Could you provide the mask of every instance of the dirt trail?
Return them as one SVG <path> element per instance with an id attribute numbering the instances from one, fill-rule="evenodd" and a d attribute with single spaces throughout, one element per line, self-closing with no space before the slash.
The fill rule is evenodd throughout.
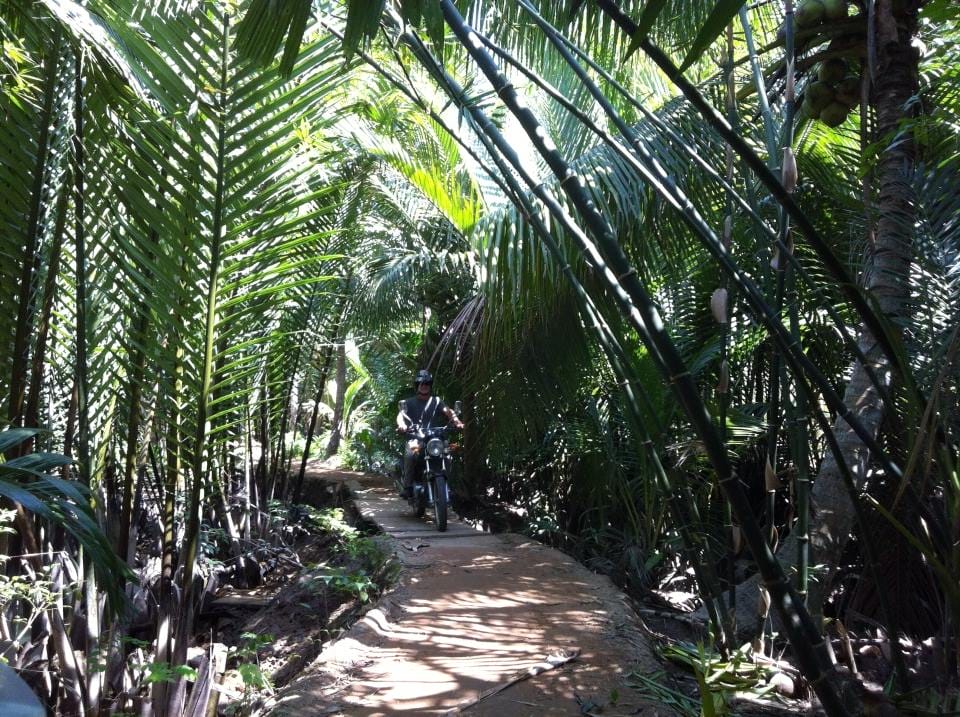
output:
<path id="1" fill-rule="evenodd" d="M 316 471 L 314 480 L 346 481 L 362 516 L 379 524 L 403 564 L 398 585 L 342 637 L 330 644 L 303 674 L 280 693 L 271 715 L 445 715 L 556 653 L 579 649 L 578 659 L 518 683 L 464 710 L 466 716 L 587 715 L 578 700 L 602 705 L 602 715 L 667 714 L 664 708 L 646 704 L 622 682 L 632 669 L 655 670 L 656 662 L 622 594 L 604 576 L 597 576 L 563 553 L 516 534 L 487 535 L 453 519 L 446 533 L 438 533 L 428 518 L 417 520 L 385 479 L 353 473 Z M 613 691 L 619 693 L 619 705 L 609 704 Z"/>

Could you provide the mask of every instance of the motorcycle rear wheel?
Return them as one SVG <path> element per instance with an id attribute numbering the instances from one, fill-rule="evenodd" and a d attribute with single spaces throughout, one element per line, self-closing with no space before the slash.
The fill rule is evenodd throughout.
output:
<path id="1" fill-rule="evenodd" d="M 437 527 L 439 532 L 445 532 L 447 528 L 447 488 L 445 476 L 439 475 L 434 478 L 435 486 L 434 504 Z"/>

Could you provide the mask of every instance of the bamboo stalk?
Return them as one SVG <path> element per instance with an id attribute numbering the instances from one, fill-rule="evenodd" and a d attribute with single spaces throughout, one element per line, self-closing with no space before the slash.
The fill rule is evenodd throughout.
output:
<path id="1" fill-rule="evenodd" d="M 29 355 L 29 339 L 32 332 L 32 310 L 35 275 L 39 267 L 40 217 L 44 205 L 43 188 L 47 172 L 47 161 L 49 154 L 50 134 L 53 118 L 53 106 L 58 76 L 60 48 L 60 28 L 56 25 L 52 47 L 48 47 L 44 60 L 44 81 L 43 104 L 38 121 L 39 133 L 26 232 L 26 245 L 24 250 L 18 290 L 17 311 L 12 354 L 12 371 L 9 387 L 7 416 L 11 426 L 20 425 L 24 396 L 27 384 L 27 371 L 30 366 Z M 9 458 L 17 457 L 14 453 L 10 453 Z"/>
<path id="2" fill-rule="evenodd" d="M 810 509 L 809 490 L 810 486 L 807 421 L 807 396 L 803 390 L 795 390 L 794 421 L 788 421 L 794 429 L 791 433 L 791 454 L 796 470 L 796 494 L 798 519 L 796 527 L 798 548 L 797 581 L 798 593 L 806 606 L 809 578 L 809 525 Z M 787 291 L 791 298 L 788 302 L 789 319 L 791 334 L 799 344 L 801 339 L 798 302 L 795 273 L 791 263 L 786 270 Z M 793 0 L 785 0 L 785 65 L 789 70 L 795 59 L 795 24 Z M 785 101 L 785 115 L 782 129 L 784 146 L 792 146 L 795 108 L 795 96 L 786 96 Z M 780 216 L 783 238 L 789 230 L 789 217 L 782 210 Z"/>
<path id="3" fill-rule="evenodd" d="M 544 187 L 529 175 L 512 147 L 484 113 L 467 98 L 463 88 L 436 63 L 424 45 L 414 33 L 406 32 L 405 37 L 421 60 L 431 71 L 464 113 L 479 127 L 477 135 L 499 172 L 487 171 L 516 204 L 550 252 L 573 288 L 587 325 L 593 327 L 623 390 L 629 416 L 642 443 L 649 453 L 658 487 L 668 502 L 689 563 L 693 569 L 717 633 L 720 648 L 725 651 L 728 639 L 733 633 L 712 565 L 697 558 L 697 541 L 689 530 L 685 504 L 690 502 L 691 510 L 696 514 L 696 504 L 682 499 L 674 489 L 660 460 L 654 442 L 650 437 L 651 430 L 662 435 L 662 427 L 648 428 L 646 423 L 658 421 L 643 388 L 643 383 L 629 367 L 631 362 L 563 255 L 549 230 L 514 178 L 513 173 L 522 178 L 532 192 L 544 202 L 567 233 L 579 231 L 570 218 L 545 193 Z M 362 57 L 416 103 L 422 106 L 422 100 L 383 70 L 375 60 L 361 52 Z M 437 121 L 455 138 L 455 133 L 437 116 Z M 637 403 L 638 395 L 647 406 L 646 414 Z M 332 33 L 339 36 L 337 30 L 327 27 Z M 505 160 L 510 162 L 512 170 L 505 165 Z"/>
<path id="4" fill-rule="evenodd" d="M 649 407 L 650 403 L 643 386 L 643 382 L 632 367 L 632 361 L 564 257 L 552 234 L 514 180 L 511 171 L 498 156 L 498 151 L 505 154 L 509 145 L 485 114 L 472 103 L 468 102 L 461 88 L 453 85 L 454 94 L 462 109 L 485 127 L 478 135 L 506 182 L 511 183 L 512 195 L 520 204 L 526 219 L 536 231 L 574 290 L 583 319 L 590 325 L 620 383 L 628 411 L 628 417 L 642 445 L 647 451 L 653 467 L 654 480 L 662 496 L 666 498 L 688 562 L 693 571 L 715 630 L 719 650 L 725 655 L 735 634 L 724 605 L 716 575 L 710 562 L 698 558 L 698 541 L 690 530 L 685 507 L 687 503 L 696 513 L 696 502 L 681 500 L 662 463 L 651 433 L 662 435 L 664 427 L 648 423 L 659 423 L 651 406 L 645 413 L 640 407 L 636 397 L 641 396 Z M 512 168 L 531 185 L 536 185 L 518 161 Z M 706 548 L 700 544 L 701 556 Z"/>
<path id="5" fill-rule="evenodd" d="M 767 410 L 767 437 L 765 449 L 764 478 L 764 512 L 767 522 L 767 539 L 771 546 L 776 546 L 777 536 L 775 513 L 776 495 L 779 487 L 778 472 L 778 448 L 781 431 L 782 402 L 787 380 L 778 351 L 772 346 L 769 359 Z M 739 17 L 748 50 L 753 81 L 759 88 L 759 104 L 764 126 L 769 166 L 772 170 L 778 167 L 779 150 L 775 125 L 763 86 L 763 77 L 755 50 L 752 31 L 746 8 L 740 7 Z M 779 316 L 783 315 L 786 292 L 786 273 L 788 265 L 791 269 L 793 265 L 786 262 L 786 256 L 791 255 L 787 242 L 789 219 L 781 206 L 778 213 L 778 230 L 775 243 L 771 249 L 774 286 L 773 311 Z M 772 640 L 772 626 L 768 618 L 769 606 L 760 601 L 758 607 L 756 635 L 760 644 L 757 651 L 762 653 L 764 639 Z M 728 117 L 728 122 L 737 131 L 736 117 Z M 799 335 L 790 334 L 796 345 L 800 347 Z M 738 97 L 735 88 L 731 86 L 729 90 L 733 98 Z M 792 113 L 784 123 L 792 127 Z M 733 148 L 727 143 L 727 150 L 732 156 Z M 787 43 L 789 52 L 792 47 L 792 38 Z M 786 183 L 781 167 L 781 182 Z M 733 65 L 732 48 L 729 62 Z M 793 190 L 787 186 L 788 193 Z"/>
<path id="6" fill-rule="evenodd" d="M 746 6 L 741 6 L 738 13 L 738 17 L 743 30 L 749 61 L 754 83 L 758 89 L 758 103 L 763 123 L 768 153 L 768 164 L 772 169 L 776 167 L 777 134 L 768 99 L 764 90 L 764 81 L 759 59 L 756 52 L 752 29 L 750 25 Z M 735 63 L 731 44 L 728 60 L 730 74 L 732 75 Z M 733 92 L 733 104 L 738 98 L 734 87 Z M 792 48 L 792 39 L 790 40 L 787 52 Z M 728 146 L 728 150 L 732 151 L 732 147 Z"/>
<path id="7" fill-rule="evenodd" d="M 560 181 L 562 187 L 605 252 L 603 256 L 592 246 L 582 246 L 595 259 L 600 259 L 606 281 L 614 293 L 623 312 L 651 350 L 656 350 L 664 359 L 665 374 L 698 434 L 717 473 L 718 480 L 732 502 L 766 585 L 783 617 L 786 629 L 805 673 L 814 685 L 828 712 L 838 715 L 847 714 L 836 690 L 835 677 L 826 658 L 823 639 L 796 598 L 781 568 L 765 542 L 744 494 L 731 469 L 723 446 L 696 389 L 651 300 L 617 243 L 610 228 L 587 195 L 580 180 L 546 138 L 546 134 L 529 108 L 519 103 L 515 90 L 500 73 L 492 59 L 450 0 L 441 0 L 441 8 L 445 20 L 480 69 L 492 84 L 497 94 L 520 123 L 537 150 Z M 609 266 L 601 261 L 604 257 L 610 260 Z"/>
<path id="8" fill-rule="evenodd" d="M 634 132 L 614 109 L 559 39 L 557 30 L 547 23 L 525 0 L 521 0 L 521 5 L 538 25 L 631 146 L 650 168 L 642 173 L 660 195 L 672 203 L 688 226 L 697 234 L 725 272 L 734 280 L 757 317 L 764 325 L 782 350 L 784 357 L 798 376 L 805 376 L 815 384 L 829 407 L 845 420 L 883 466 L 893 476 L 902 476 L 902 470 L 889 457 L 872 434 L 862 424 L 840 397 L 827 377 L 794 343 L 779 317 L 764 300 L 762 294 L 751 279 L 736 265 L 716 235 L 672 178 L 649 153 Z M 625 286 L 632 286 L 634 291 L 640 291 L 641 287 L 618 244 L 615 248 L 616 263 L 625 276 Z M 562 182 L 576 174 L 565 168 L 567 175 L 557 174 L 558 165 L 552 168 Z M 780 183 L 776 181 L 780 193 L 786 195 L 788 203 L 792 201 Z M 744 143 L 721 117 L 721 121 L 741 143 Z M 608 227 L 606 237 L 602 244 L 609 244 L 612 236 Z M 504 85 L 515 96 L 515 91 L 503 78 Z M 598 0 L 603 5 L 610 0 Z M 770 173 L 761 162 L 764 172 Z M 551 154 L 559 157 L 555 150 Z"/>
<path id="9" fill-rule="evenodd" d="M 759 230 L 773 242 L 776 248 L 819 299 L 845 345 L 862 364 L 871 382 L 887 403 L 892 403 L 889 393 L 872 368 L 842 318 L 833 305 L 835 300 L 826 296 L 796 257 L 791 249 L 757 212 L 752 190 L 748 184 L 749 201 L 740 196 L 726 179 L 709 165 L 688 143 L 634 97 L 601 66 L 594 61 L 575 44 L 554 28 L 554 34 L 577 57 L 613 87 L 636 109 L 680 147 L 702 169 L 724 189 L 730 199 L 755 222 Z M 487 47 L 536 84 L 588 127 L 622 158 L 636 168 L 635 161 L 624 149 L 620 143 L 616 142 L 585 113 L 533 72 L 523 63 L 518 61 L 483 35 L 481 40 Z"/>
<path id="10" fill-rule="evenodd" d="M 735 615 L 737 600 L 735 573 L 735 563 L 738 546 L 733 534 L 735 529 L 733 511 L 730 501 L 724 500 L 723 507 L 727 548 L 727 599 L 730 611 Z M 727 59 L 724 67 L 728 118 L 731 124 L 737 121 L 736 98 L 734 89 L 733 60 L 734 47 L 733 40 L 733 27 L 731 23 L 727 28 Z M 730 333 L 730 317 L 733 312 L 733 302 L 732 297 L 726 308 L 724 320 L 720 325 L 721 336 L 720 367 L 718 374 L 722 374 L 725 368 L 727 377 L 730 373 L 728 364 Z M 724 390 L 717 398 L 719 406 L 718 417 L 721 439 L 726 443 L 727 437 L 727 414 L 730 397 L 729 380 Z M 723 241 L 727 242 L 727 249 L 731 252 L 733 245 L 734 212 L 733 203 L 728 193 Z M 727 145 L 725 149 L 726 171 L 725 181 L 732 187 L 734 178 L 734 166 L 732 150 Z M 729 277 L 724 277 L 722 287 L 728 296 L 732 296 Z M 721 382 L 726 377 L 721 376 Z"/>
<path id="11" fill-rule="evenodd" d="M 640 41 L 640 47 L 681 91 L 707 122 L 733 147 L 735 151 L 753 171 L 778 203 L 784 207 L 833 277 L 841 290 L 857 311 L 876 338 L 892 365 L 915 397 L 921 401 L 923 397 L 903 359 L 902 347 L 888 329 L 887 323 L 876 313 L 847 269 L 785 190 L 779 180 L 773 175 L 743 138 L 738 136 L 729 125 L 706 100 L 695 86 L 687 80 L 666 54 L 647 39 Z M 631 38 L 637 30 L 636 23 L 620 9 L 616 0 L 596 0 L 598 6 Z"/>

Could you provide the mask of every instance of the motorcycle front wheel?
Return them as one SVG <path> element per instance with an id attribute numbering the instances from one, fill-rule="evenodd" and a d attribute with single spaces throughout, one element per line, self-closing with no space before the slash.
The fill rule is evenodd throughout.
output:
<path id="1" fill-rule="evenodd" d="M 437 527 L 439 532 L 444 532 L 447 528 L 447 488 L 445 475 L 438 475 L 434 477 L 435 487 L 434 504 Z"/>

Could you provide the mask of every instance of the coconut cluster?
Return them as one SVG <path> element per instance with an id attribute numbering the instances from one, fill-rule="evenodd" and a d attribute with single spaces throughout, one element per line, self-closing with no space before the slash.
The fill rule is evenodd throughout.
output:
<path id="1" fill-rule="evenodd" d="M 844 0 L 805 0 L 795 12 L 794 16 L 798 27 L 802 29 L 812 28 L 824 22 L 843 20 L 849 16 L 849 4 Z"/>
<path id="2" fill-rule="evenodd" d="M 841 57 L 833 57 L 820 63 L 811 74 L 806 85 L 801 110 L 804 116 L 820 121 L 832 128 L 844 123 L 850 111 L 859 106 L 860 80 L 858 70 Z M 852 3 L 845 0 L 804 0 L 795 12 L 794 18 L 799 29 L 816 31 L 818 27 L 845 20 L 850 16 Z"/>
<path id="3" fill-rule="evenodd" d="M 832 58 L 820 63 L 815 80 L 807 84 L 801 108 L 803 113 L 812 119 L 818 119 L 829 127 L 836 127 L 843 123 L 850 111 L 858 106 L 861 80 L 858 75 L 851 73 L 847 62 L 841 58 Z"/>

